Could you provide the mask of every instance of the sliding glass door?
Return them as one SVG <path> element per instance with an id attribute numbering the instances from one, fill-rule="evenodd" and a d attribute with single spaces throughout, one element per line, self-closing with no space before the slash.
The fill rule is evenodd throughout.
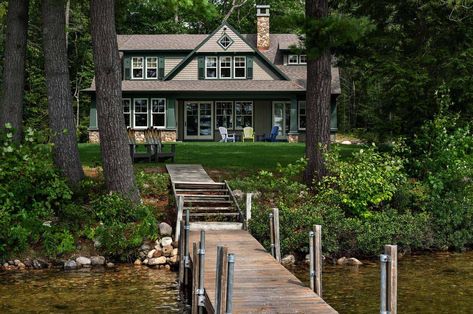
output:
<path id="1" fill-rule="evenodd" d="M 185 126 L 184 139 L 205 139 L 209 140 L 213 139 L 213 102 L 205 101 L 193 102 L 195 101 L 189 101 L 185 103 L 185 120 L 184 122 Z"/>

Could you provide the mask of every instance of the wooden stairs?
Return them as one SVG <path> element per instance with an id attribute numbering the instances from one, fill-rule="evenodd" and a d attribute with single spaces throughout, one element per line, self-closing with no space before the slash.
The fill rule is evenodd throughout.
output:
<path id="1" fill-rule="evenodd" d="M 243 219 L 241 211 L 233 193 L 227 182 L 173 182 L 173 188 L 177 203 L 180 196 L 184 197 L 183 216 L 188 208 L 189 212 L 189 219 L 192 225 L 199 226 L 199 228 L 215 230 L 216 226 L 230 226 L 237 222 L 236 228 L 241 229 L 241 223 Z M 209 226 L 212 222 L 212 227 Z"/>

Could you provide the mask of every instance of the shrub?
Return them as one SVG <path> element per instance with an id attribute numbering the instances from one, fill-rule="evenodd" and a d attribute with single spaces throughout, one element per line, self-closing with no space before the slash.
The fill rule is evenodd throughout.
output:
<path id="1" fill-rule="evenodd" d="M 100 248 L 105 254 L 124 259 L 130 258 L 134 254 L 134 249 L 141 245 L 144 239 L 149 238 L 154 239 L 157 234 L 157 225 L 156 220 L 150 207 L 142 205 L 134 205 L 127 199 L 122 198 L 117 194 L 103 195 L 92 203 L 92 210 L 96 219 L 100 223 L 97 225 L 88 229 L 87 233 L 91 239 L 96 240 L 100 243 Z"/>
<path id="2" fill-rule="evenodd" d="M 53 220 L 54 216 L 71 200 L 72 192 L 66 183 L 52 163 L 51 145 L 45 144 L 40 134 L 36 134 L 30 129 L 25 130 L 25 137 L 23 145 L 13 141 L 13 130 L 7 123 L 5 132 L 0 135 L 0 256 L 8 253 L 19 252 L 27 248 L 31 244 L 38 242 L 47 227 L 43 222 Z"/>
<path id="3" fill-rule="evenodd" d="M 136 173 L 135 178 L 136 176 L 136 181 L 142 196 L 162 197 L 168 194 L 170 181 L 169 179 L 169 175 L 164 173 L 146 173 L 143 171 Z"/>
<path id="4" fill-rule="evenodd" d="M 74 238 L 72 234 L 66 229 L 62 229 L 51 227 L 43 233 L 43 243 L 44 251 L 50 256 L 55 256 L 59 254 L 69 253 L 74 251 L 76 247 Z"/>
<path id="5" fill-rule="evenodd" d="M 364 148 L 353 154 L 353 158 L 349 161 L 341 160 L 337 150 L 330 152 L 326 155 L 326 162 L 327 168 L 330 174 L 323 179 L 317 186 L 318 198 L 330 203 L 343 205 L 349 214 L 360 216 L 369 217 L 374 209 L 391 200 L 398 189 L 406 180 L 406 176 L 403 170 L 403 160 L 395 156 L 386 153 L 382 154 L 376 151 L 375 147 L 364 150 Z"/>

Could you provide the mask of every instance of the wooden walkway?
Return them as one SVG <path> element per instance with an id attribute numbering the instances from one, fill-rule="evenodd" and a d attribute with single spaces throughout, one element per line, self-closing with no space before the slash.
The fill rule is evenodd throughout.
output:
<path id="1" fill-rule="evenodd" d="M 274 259 L 271 255 L 267 253 L 263 246 L 245 230 L 231 230 L 227 231 L 206 231 L 205 278 L 205 286 L 206 297 L 214 309 L 215 301 L 215 280 L 216 248 L 218 244 L 228 247 L 228 253 L 235 253 L 234 293 L 233 298 L 233 313 L 318 313 L 322 314 L 329 313 L 338 313 L 309 288 L 304 286 L 296 277 Z M 194 230 L 190 237 L 191 249 L 193 242 L 199 242 L 200 233 Z"/>
<path id="2" fill-rule="evenodd" d="M 233 313 L 338 313 L 309 288 L 304 286 L 293 274 L 275 260 L 254 237 L 244 230 L 213 230 L 209 228 L 205 234 L 205 277 L 204 284 L 206 301 L 206 309 L 208 313 L 215 313 L 216 254 L 218 245 L 228 247 L 228 253 L 235 253 L 235 266 L 233 296 Z M 198 185 L 199 184 L 218 184 L 209 177 L 201 165 L 177 165 L 167 165 L 167 169 L 170 175 L 173 187 L 181 183 Z M 200 231 L 191 225 L 200 226 L 199 221 L 190 224 L 191 228 L 189 243 L 190 251 L 190 260 L 192 264 L 193 250 L 193 243 L 200 242 Z"/>

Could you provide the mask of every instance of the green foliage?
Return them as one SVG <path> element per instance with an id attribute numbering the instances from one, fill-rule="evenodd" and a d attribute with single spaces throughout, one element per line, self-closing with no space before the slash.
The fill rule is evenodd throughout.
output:
<path id="1" fill-rule="evenodd" d="M 50 256 L 55 256 L 61 254 L 70 253 L 74 251 L 76 247 L 74 238 L 70 231 L 66 229 L 62 229 L 50 228 L 43 233 L 43 244 L 45 252 Z"/>
<path id="2" fill-rule="evenodd" d="M 395 156 L 379 153 L 374 148 L 362 149 L 358 152 L 353 154 L 353 159 L 349 161 L 345 161 L 341 160 L 336 150 L 329 153 L 326 157 L 326 164 L 330 174 L 324 178 L 317 186 L 318 194 L 318 198 L 337 204 L 341 204 L 346 210 L 349 215 L 355 215 L 369 217 L 374 209 L 380 206 L 384 202 L 390 201 L 398 189 L 405 181 L 406 177 L 403 171 L 403 160 Z"/>
<path id="3" fill-rule="evenodd" d="M 151 208 L 143 205 L 133 205 L 130 201 L 112 193 L 109 195 L 105 195 L 92 202 L 92 210 L 95 217 L 98 222 L 97 226 L 91 226 L 86 232 L 92 240 L 97 240 L 100 244 L 100 249 L 103 253 L 120 258 L 125 259 L 130 258 L 133 254 L 134 249 L 140 246 L 145 238 L 154 238 L 157 234 L 157 223 Z"/>
<path id="4" fill-rule="evenodd" d="M 162 197 L 167 195 L 169 192 L 169 186 L 170 184 L 169 175 L 165 173 L 148 173 L 141 171 L 137 173 L 136 172 L 135 176 L 138 187 L 142 196 Z"/>
<path id="5" fill-rule="evenodd" d="M 12 142 L 13 132 L 10 125 L 6 125 L 6 132 L 0 136 L 0 256 L 10 252 L 18 252 L 39 241 L 48 226 L 44 223 L 51 220 L 71 199 L 72 193 L 65 181 L 59 174 L 52 162 L 50 145 L 44 144 L 41 137 L 30 129 L 25 130 L 24 145 Z"/>

